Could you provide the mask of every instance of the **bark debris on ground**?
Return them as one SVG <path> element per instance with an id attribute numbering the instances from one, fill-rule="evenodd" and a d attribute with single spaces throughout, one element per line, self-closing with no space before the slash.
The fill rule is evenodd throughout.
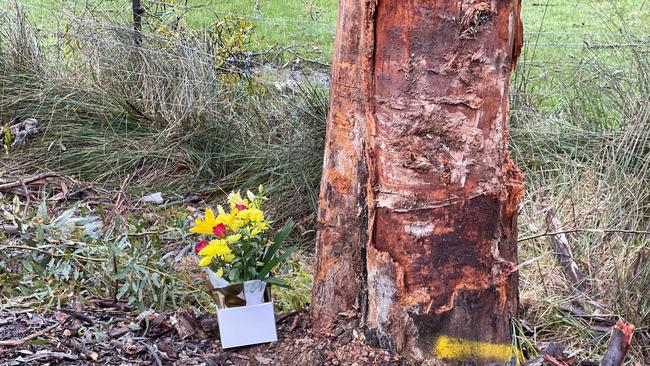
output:
<path id="1" fill-rule="evenodd" d="M 357 327 L 358 321 L 354 318 L 345 318 L 329 337 L 317 338 L 311 335 L 309 315 L 304 312 L 281 314 L 277 316 L 279 342 L 223 350 L 220 345 L 216 315 L 208 313 L 196 314 L 191 309 L 180 309 L 174 313 L 139 313 L 122 304 L 112 304 L 108 301 L 96 301 L 93 305 L 82 310 L 70 309 L 40 313 L 34 309 L 17 307 L 0 311 L 0 365 L 44 365 L 48 364 L 67 365 L 214 365 L 402 365 L 406 363 L 398 357 L 381 350 L 370 347 Z"/>

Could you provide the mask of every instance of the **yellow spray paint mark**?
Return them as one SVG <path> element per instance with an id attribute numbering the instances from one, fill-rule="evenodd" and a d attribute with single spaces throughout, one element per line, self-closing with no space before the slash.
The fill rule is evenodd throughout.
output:
<path id="1" fill-rule="evenodd" d="M 485 342 L 475 341 L 459 338 L 455 338 L 443 335 L 436 340 L 434 348 L 434 356 L 440 359 L 469 360 L 489 360 L 505 362 L 510 360 L 514 354 L 513 347 L 509 344 L 496 344 Z"/>

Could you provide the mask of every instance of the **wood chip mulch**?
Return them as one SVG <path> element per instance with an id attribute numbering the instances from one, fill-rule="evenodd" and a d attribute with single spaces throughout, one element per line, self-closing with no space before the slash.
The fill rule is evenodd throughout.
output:
<path id="1" fill-rule="evenodd" d="M 217 319 L 215 314 L 197 314 L 189 309 L 181 309 L 172 313 L 139 312 L 130 310 L 125 304 L 117 304 L 106 301 L 95 301 L 90 307 L 39 312 L 29 308 L 12 308 L 8 310 L 0 310 L 0 365 L 213 365 L 407 365 L 406 361 L 383 350 L 372 348 L 366 343 L 362 331 L 357 329 L 358 321 L 353 317 L 344 318 L 329 337 L 317 338 L 311 334 L 309 315 L 304 312 L 277 315 L 278 342 L 225 350 L 220 347 Z"/>

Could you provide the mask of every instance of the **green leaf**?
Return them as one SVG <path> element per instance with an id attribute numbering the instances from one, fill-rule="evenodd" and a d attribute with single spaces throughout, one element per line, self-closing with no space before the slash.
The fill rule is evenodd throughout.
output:
<path id="1" fill-rule="evenodd" d="M 263 279 L 270 273 L 272 269 L 280 263 L 284 261 L 296 251 L 298 250 L 298 246 L 293 246 L 285 251 L 282 255 L 274 257 L 267 261 L 263 267 L 260 270 L 258 274 L 257 279 Z"/>
<path id="2" fill-rule="evenodd" d="M 232 268 L 229 273 L 228 278 L 230 282 L 234 283 L 238 283 L 239 281 L 239 272 L 240 272 L 238 268 Z"/>
<path id="3" fill-rule="evenodd" d="M 119 290 L 118 294 L 117 295 L 117 299 L 121 299 L 129 289 L 130 285 L 127 281 L 126 283 L 123 284 Z"/>
<path id="4" fill-rule="evenodd" d="M 273 241 L 273 245 L 270 246 L 268 250 L 262 261 L 266 263 L 275 256 L 277 252 L 280 248 L 282 244 L 287 238 L 291 232 L 294 226 L 294 221 L 291 219 L 289 219 L 275 237 Z"/>
<path id="5" fill-rule="evenodd" d="M 9 154 L 9 149 L 12 143 L 12 138 L 10 130 L 11 129 L 7 126 L 3 126 L 2 129 L 4 132 L 4 140 L 5 153 L 8 154 Z"/>
<path id="6" fill-rule="evenodd" d="M 59 216 L 55 219 L 54 218 L 53 222 L 49 225 L 55 228 L 60 229 L 71 219 L 74 213 L 78 206 L 79 205 L 75 204 L 69 209 L 65 211 Z"/>
<path id="7" fill-rule="evenodd" d="M 264 277 L 263 281 L 269 284 L 274 285 L 281 287 L 290 288 L 290 286 L 283 280 L 276 277 L 272 277 L 270 276 L 265 278 Z"/>

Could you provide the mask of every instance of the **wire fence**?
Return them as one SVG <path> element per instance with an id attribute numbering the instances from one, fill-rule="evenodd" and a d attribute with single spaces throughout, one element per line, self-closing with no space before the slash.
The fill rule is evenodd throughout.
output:
<path id="1" fill-rule="evenodd" d="M 306 48 L 313 46 L 313 38 L 326 39 L 331 42 L 334 36 L 336 27 L 334 16 L 310 15 L 307 4 L 300 16 L 292 18 L 266 15 L 259 5 L 259 0 L 247 7 L 235 6 L 233 1 L 198 0 L 199 4 L 194 5 L 183 2 L 168 0 L 143 0 L 145 12 L 150 18 L 158 21 L 179 19 L 183 18 L 194 24 L 208 25 L 215 20 L 230 16 L 234 16 L 247 20 L 264 32 L 272 29 L 275 33 L 289 35 L 285 37 L 274 37 L 286 39 L 294 46 L 302 46 Z M 539 0 L 528 5 L 529 9 L 544 8 L 544 12 L 539 12 L 539 19 L 531 24 L 525 24 L 524 39 L 525 46 L 539 48 L 563 49 L 568 48 L 605 48 L 628 47 L 650 48 L 650 33 L 644 31 L 647 27 L 635 32 L 624 32 L 618 28 L 618 32 L 596 31 L 591 32 L 581 31 L 569 31 L 545 30 L 544 20 L 549 17 L 545 10 L 563 8 L 588 13 L 585 9 L 592 9 L 590 4 L 573 1 L 549 1 Z M 47 19 L 62 19 L 61 14 L 68 18 L 84 18 L 100 15 L 115 17 L 127 22 L 132 16 L 131 4 L 127 1 L 98 1 L 92 8 L 88 4 L 93 2 L 68 2 L 63 5 L 56 2 L 44 2 L 36 0 L 24 0 L 18 1 L 0 0 L 0 8 L 8 8 L 16 5 L 33 11 L 46 26 Z M 578 27 L 581 20 L 569 14 L 570 18 L 563 19 L 561 24 L 548 25 L 548 27 Z M 639 21 L 650 20 L 650 6 L 644 2 L 640 2 L 636 11 L 640 13 Z M 224 3 L 239 9 L 224 12 Z M 263 34 L 271 43 L 274 39 L 271 34 Z M 600 23 L 599 28 L 608 29 L 605 25 Z M 601 19 L 608 16 L 601 14 Z M 608 19 L 602 19 L 603 24 Z M 326 60 L 330 55 L 324 55 Z M 616 13 L 609 16 L 615 17 Z"/>
<path id="2" fill-rule="evenodd" d="M 298 58 L 310 59 L 321 65 L 327 65 L 331 56 L 328 50 L 332 43 L 336 26 L 334 17 L 297 17 L 291 18 L 265 15 L 261 10 L 255 14 L 223 11 L 213 3 L 196 5 L 174 4 L 169 1 L 144 0 L 148 25 L 163 24 L 180 24 L 179 19 L 189 23 L 198 19 L 196 27 L 209 25 L 228 16 L 248 20 L 262 36 L 268 36 L 269 26 L 277 32 L 292 35 L 281 39 L 290 43 L 281 45 L 301 50 L 293 54 Z M 617 33 L 602 25 L 600 31 L 589 32 L 581 31 L 545 30 L 542 21 L 524 32 L 524 52 L 517 65 L 540 74 L 557 68 L 566 73 L 572 73 L 587 65 L 602 65 L 602 59 L 594 60 L 594 53 L 615 52 L 619 49 L 632 47 L 643 52 L 650 52 L 650 33 L 643 32 L 643 28 L 634 28 L 637 32 L 624 32 L 621 27 Z M 25 10 L 35 21 L 37 27 L 44 36 L 59 37 L 67 24 L 75 24 L 85 28 L 88 34 L 84 36 L 86 42 L 93 42 L 93 37 L 101 32 L 120 31 L 132 31 L 132 9 L 129 1 L 109 1 L 99 2 L 93 8 L 82 2 L 72 2 L 73 6 L 65 6 L 55 2 L 40 2 L 36 0 L 24 0 L 14 1 L 0 0 L 0 11 L 18 7 Z M 149 47 L 142 49 L 128 39 L 116 37 L 113 43 L 100 46 L 135 52 L 144 52 L 173 62 L 189 60 L 199 66 L 214 67 L 215 55 L 191 43 L 178 41 L 169 49 Z M 159 79 L 172 79 L 178 76 L 156 74 L 142 70 L 122 69 L 119 63 L 102 65 L 103 70 L 122 74 L 125 78 L 137 76 Z M 527 91 L 526 95 L 541 98 L 551 98 L 564 95 L 562 82 L 545 82 L 545 91 Z M 576 8 L 563 2 L 540 1 L 539 7 L 552 8 L 563 7 Z M 165 42 L 170 38 L 151 32 L 145 32 L 142 36 L 154 42 Z M 248 67 L 263 67 L 264 63 L 253 58 L 246 60 Z M 214 75 L 211 79 L 193 82 L 207 86 L 213 85 Z M 260 48 L 273 46 L 273 37 L 265 44 L 257 43 Z M 317 41 L 322 48 L 318 52 L 313 52 L 313 45 Z M 620 70 L 629 69 L 630 65 L 618 64 Z M 308 38 L 313 34 L 320 35 L 321 39 Z M 515 89 L 512 95 L 519 95 Z M 638 11 L 644 11 L 641 5 Z M 575 19 L 566 19 L 569 23 Z M 256 10 L 251 6 L 249 11 Z"/>

